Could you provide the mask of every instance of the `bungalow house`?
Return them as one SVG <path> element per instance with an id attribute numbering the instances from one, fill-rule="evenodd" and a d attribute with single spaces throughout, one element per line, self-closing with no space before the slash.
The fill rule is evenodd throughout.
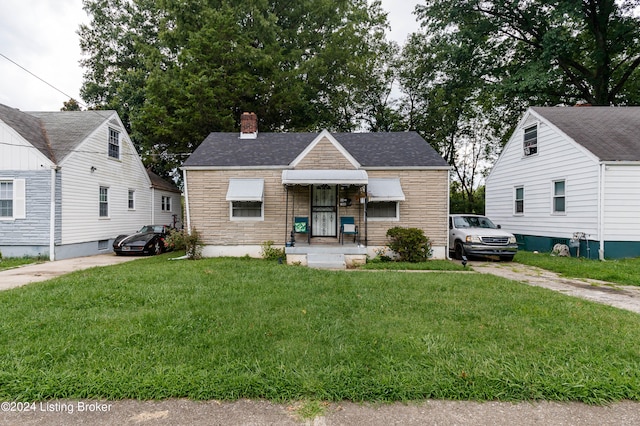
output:
<path id="1" fill-rule="evenodd" d="M 565 243 L 571 247 L 573 255 L 602 259 L 640 256 L 640 107 L 535 107 L 528 109 L 518 124 L 486 181 L 486 214 L 517 236 L 524 249 L 531 250 L 550 251 L 555 243 Z"/>
<path id="2" fill-rule="evenodd" d="M 449 181 L 449 167 L 430 145 L 415 132 L 374 133 L 331 133 L 325 130 L 319 133 L 258 133 L 256 114 L 244 113 L 241 120 L 241 133 L 211 133 L 183 164 L 187 227 L 198 230 L 205 245 L 203 256 L 260 256 L 262 243 L 271 241 L 286 250 L 287 261 L 316 266 L 330 264 L 342 266 L 365 261 L 367 255 L 374 256 L 387 242 L 386 231 L 395 226 L 420 228 L 431 239 L 434 258 L 446 258 Z"/>
<path id="3" fill-rule="evenodd" d="M 0 251 L 4 257 L 45 256 L 53 260 L 111 252 L 114 237 L 120 234 L 133 232 L 154 219 L 152 180 L 143 165 L 116 111 L 24 112 L 0 104 Z M 161 209 L 155 217 L 170 224 L 169 217 Z M 170 206 L 179 205 L 179 198 L 173 193 L 176 201 Z"/>

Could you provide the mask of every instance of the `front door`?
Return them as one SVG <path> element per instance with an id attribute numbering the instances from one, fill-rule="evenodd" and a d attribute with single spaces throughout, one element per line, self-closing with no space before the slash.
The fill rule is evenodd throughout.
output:
<path id="1" fill-rule="evenodd" d="M 312 236 L 319 237 L 337 237 L 337 185 L 314 185 L 312 197 Z"/>

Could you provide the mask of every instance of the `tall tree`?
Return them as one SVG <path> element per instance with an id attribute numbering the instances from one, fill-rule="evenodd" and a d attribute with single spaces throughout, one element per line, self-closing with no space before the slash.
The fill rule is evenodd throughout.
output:
<path id="1" fill-rule="evenodd" d="M 627 102 L 640 103 L 640 95 L 629 93 L 626 89 L 631 83 L 639 79 L 640 55 L 640 16 L 636 13 L 640 4 L 640 0 L 536 0 L 522 1 L 502 0 L 428 0 L 416 10 L 429 32 L 459 34 L 474 32 L 484 35 L 486 41 L 481 47 L 494 62 L 487 75 L 502 86 L 507 96 L 513 96 L 545 102 L 559 102 L 572 103 L 582 98 L 593 105 L 609 105 Z"/>
<path id="2" fill-rule="evenodd" d="M 86 68 L 83 96 L 90 104 L 123 110 L 133 138 L 142 151 L 165 163 L 164 168 L 176 167 L 181 161 L 180 154 L 189 153 L 210 131 L 236 131 L 241 111 L 257 112 L 261 131 L 310 130 L 321 129 L 350 130 L 358 126 L 371 99 L 361 95 L 373 83 L 385 86 L 380 59 L 388 48 L 384 33 L 387 23 L 379 1 L 355 0 L 238 0 L 234 2 L 223 0 L 84 0 L 85 8 L 92 17 L 91 23 L 81 28 L 82 45 L 87 57 L 83 63 Z"/>

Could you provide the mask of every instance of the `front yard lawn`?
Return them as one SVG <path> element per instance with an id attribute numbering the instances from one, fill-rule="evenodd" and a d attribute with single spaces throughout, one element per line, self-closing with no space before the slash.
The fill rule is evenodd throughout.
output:
<path id="1" fill-rule="evenodd" d="M 556 272 L 568 277 L 597 279 L 614 283 L 640 286 L 640 258 L 636 258 L 600 261 L 600 260 L 582 258 L 553 256 L 548 253 L 536 253 L 524 251 L 519 251 L 515 256 L 514 261 Z"/>
<path id="2" fill-rule="evenodd" d="M 0 293 L 0 400 L 30 401 L 55 398 L 159 399 L 173 397 L 231 400 L 242 398 L 264 398 L 276 401 L 302 400 L 405 401 L 429 398 L 459 400 L 571 400 L 598 403 L 625 399 L 640 400 L 640 315 L 482 274 L 322 271 L 252 259 L 206 259 L 198 261 L 166 261 L 172 253 L 109 267 L 93 268 L 48 281 Z"/>

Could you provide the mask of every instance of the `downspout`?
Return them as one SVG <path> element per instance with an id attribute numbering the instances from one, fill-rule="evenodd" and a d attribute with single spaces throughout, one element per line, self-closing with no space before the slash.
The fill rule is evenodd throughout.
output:
<path id="1" fill-rule="evenodd" d="M 55 258 L 55 228 L 56 210 L 55 212 L 56 204 L 56 174 L 57 166 L 51 166 L 51 178 L 50 201 L 50 228 L 49 251 L 49 260 L 54 262 Z"/>
<path id="2" fill-rule="evenodd" d="M 599 249 L 598 253 L 600 260 L 604 260 L 605 253 L 604 249 L 605 241 L 604 234 L 605 212 L 605 179 L 606 165 L 602 162 L 600 163 L 599 178 L 599 183 L 598 210 L 599 208 L 598 217 L 598 223 Z"/>
<path id="3" fill-rule="evenodd" d="M 450 259 L 449 254 L 450 253 L 449 248 L 449 232 L 450 232 L 449 228 L 450 206 L 450 189 L 451 175 L 450 168 L 447 172 L 447 192 L 446 197 L 447 203 L 447 213 L 445 219 L 445 248 L 444 259 Z M 485 212 L 486 210 L 486 200 L 485 202 Z M 485 200 L 486 198 L 486 192 L 485 194 Z"/>
<path id="4" fill-rule="evenodd" d="M 183 179 L 184 185 L 185 203 L 186 214 L 187 224 L 187 228 L 189 235 L 191 232 L 190 213 L 190 209 L 188 193 L 187 174 L 187 170 L 183 170 Z"/>

